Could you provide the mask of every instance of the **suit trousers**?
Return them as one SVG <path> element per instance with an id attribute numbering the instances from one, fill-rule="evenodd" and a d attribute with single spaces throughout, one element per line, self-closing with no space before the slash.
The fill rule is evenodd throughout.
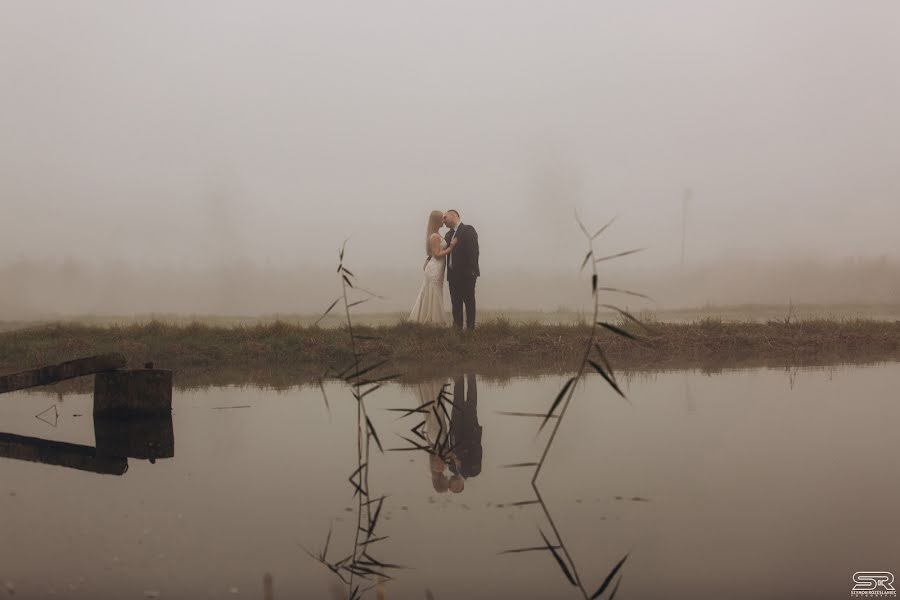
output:
<path id="1" fill-rule="evenodd" d="M 466 274 L 455 275 L 452 272 L 448 274 L 448 281 L 452 307 L 453 323 L 455 328 L 459 329 L 463 329 L 463 311 L 465 308 L 466 328 L 473 331 L 475 327 L 476 313 L 475 288 L 477 279 L 475 276 Z"/>

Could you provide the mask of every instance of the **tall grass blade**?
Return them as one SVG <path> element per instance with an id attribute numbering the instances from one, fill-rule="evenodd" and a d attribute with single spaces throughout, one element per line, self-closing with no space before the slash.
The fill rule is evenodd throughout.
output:
<path id="1" fill-rule="evenodd" d="M 590 600 L 595 600 L 601 596 L 605 591 L 615 576 L 628 558 L 629 554 L 626 554 L 615 566 L 605 579 L 601 585 L 594 594 L 590 596 Z"/>
<path id="2" fill-rule="evenodd" d="M 327 394 L 324 385 L 323 379 L 318 379 L 318 385 L 322 393 L 323 398 L 326 409 L 329 415 L 331 415 L 330 406 Z"/>
<path id="3" fill-rule="evenodd" d="M 332 534 L 333 527 L 333 523 L 331 523 L 329 529 L 324 547 L 322 551 L 321 556 L 322 561 L 325 561 L 327 556 L 328 551 Z"/>
<path id="4" fill-rule="evenodd" d="M 357 494 L 360 494 L 367 498 L 368 493 L 364 491 L 361 485 L 363 479 L 361 473 L 366 467 L 366 463 L 361 463 L 358 467 L 351 475 L 348 479 L 355 489 L 353 497 L 356 497 Z M 360 477 L 360 483 L 357 483 L 354 479 L 358 474 Z"/>
<path id="5" fill-rule="evenodd" d="M 372 436 L 380 452 L 384 452 L 381 442 L 370 419 L 366 416 L 366 421 L 367 429 Z"/>
<path id="6" fill-rule="evenodd" d="M 594 347 L 601 361 L 603 366 L 607 372 L 614 381 L 617 381 L 617 379 L 610 363 L 598 342 L 596 344 L 595 342 Z"/>
<path id="7" fill-rule="evenodd" d="M 339 372 L 335 371 L 335 376 L 340 379 L 345 380 L 348 373 L 358 366 L 354 360 L 346 368 Z"/>
<path id="8" fill-rule="evenodd" d="M 375 513 L 369 523 L 369 527 L 367 533 L 368 536 L 371 536 L 377 524 L 383 504 L 385 498 L 383 495 L 379 500 L 376 509 Z"/>
<path id="9" fill-rule="evenodd" d="M 386 364 L 391 361 L 388 359 L 386 359 L 375 363 L 363 369 L 350 374 L 347 380 L 360 377 L 362 375 L 372 371 Z"/>
<path id="10" fill-rule="evenodd" d="M 375 385 L 359 395 L 358 399 L 361 400 L 366 396 L 382 387 L 380 384 L 375 384 Z M 368 384 L 359 384 L 359 386 L 366 385 Z"/>
<path id="11" fill-rule="evenodd" d="M 538 547 L 532 547 L 512 549 L 499 552 L 498 555 L 511 554 L 523 553 L 527 552 L 540 551 L 548 551 L 548 546 L 540 546 Z M 556 546 L 556 548 L 561 548 L 560 546 Z"/>
<path id="12" fill-rule="evenodd" d="M 592 360 L 588 360 L 588 362 L 606 381 L 622 398 L 628 400 L 624 394 L 619 387 L 616 381 L 604 370 L 602 366 Z"/>
<path id="13" fill-rule="evenodd" d="M 434 401 L 431 401 L 418 407 L 412 408 L 388 408 L 383 410 L 394 412 L 400 412 L 405 413 L 396 418 L 399 420 L 416 413 L 424 414 L 428 414 L 428 407 L 434 404 Z"/>
<path id="14" fill-rule="evenodd" d="M 581 230 L 584 234 L 585 236 L 590 237 L 590 234 L 584 225 L 576 209 L 575 214 L 575 218 L 578 225 Z"/>
<path id="15" fill-rule="evenodd" d="M 579 271 L 583 271 L 584 268 L 592 256 L 594 251 L 590 250 L 586 255 L 580 267 Z"/>
<path id="16" fill-rule="evenodd" d="M 403 436 L 398 436 L 403 440 L 407 442 L 411 445 L 410 447 L 394 448 L 390 448 L 389 451 L 424 451 L 430 454 L 434 452 L 431 447 L 424 445 Z"/>
<path id="17" fill-rule="evenodd" d="M 621 583 L 622 578 L 621 576 L 617 578 L 616 583 L 611 592 L 609 598 L 609 600 L 614 600 L 617 594 L 619 587 Z"/>
<path id="18" fill-rule="evenodd" d="M 639 248 L 601 257 L 594 260 L 594 263 L 597 263 L 617 258 L 623 257 L 644 251 L 647 248 Z"/>
<path id="19" fill-rule="evenodd" d="M 597 290 L 629 295 L 642 298 L 650 301 L 654 300 L 650 297 L 643 294 L 631 291 L 608 287 L 601 287 Z"/>
<path id="20" fill-rule="evenodd" d="M 653 330 L 642 321 L 631 314 L 631 313 L 616 306 L 608 304 L 601 304 L 602 307 L 610 309 L 615 311 L 630 321 L 634 323 L 642 328 L 649 333 L 653 333 Z"/>
<path id="21" fill-rule="evenodd" d="M 640 343 L 644 341 L 640 338 L 623 329 L 611 324 L 607 322 L 598 322 L 597 324 L 619 336 L 624 337 L 633 341 Z"/>
<path id="22" fill-rule="evenodd" d="M 545 414 L 544 419 L 540 426 L 539 430 L 540 432 L 553 416 L 555 411 L 572 386 L 575 382 L 575 378 L 571 377 L 564 385 L 555 399 L 548 412 Z"/>
<path id="23" fill-rule="evenodd" d="M 498 414 L 508 416 L 512 416 L 535 417 L 544 418 L 546 415 L 543 413 L 516 412 L 506 411 L 494 411 Z M 555 414 L 550 418 L 558 418 Z"/>
<path id="24" fill-rule="evenodd" d="M 405 569 L 406 567 L 402 565 L 382 562 L 375 559 L 370 555 L 364 551 L 363 556 L 370 562 L 366 563 L 374 565 L 387 569 Z"/>
<path id="25" fill-rule="evenodd" d="M 545 543 L 548 550 L 550 550 L 569 582 L 574 586 L 578 585 L 576 580 L 570 571 L 570 570 L 561 556 L 557 551 L 556 547 L 552 545 L 543 533 L 539 528 L 539 532 Z"/>
<path id="26" fill-rule="evenodd" d="M 371 291 L 361 287 L 357 286 L 354 289 L 359 292 L 365 293 L 372 297 L 372 298 L 384 300 L 388 298 L 379 295 Z"/>
<path id="27" fill-rule="evenodd" d="M 618 218 L 618 216 L 615 216 L 591 236 L 591 240 L 594 240 L 610 227 Z"/>
<path id="28" fill-rule="evenodd" d="M 318 319 L 314 322 L 313 327 L 317 326 L 333 309 L 341 299 L 339 296 Z"/>
<path id="29" fill-rule="evenodd" d="M 423 421 L 414 427 L 409 430 L 423 441 L 428 441 L 427 436 L 424 430 L 427 422 Z"/>
<path id="30" fill-rule="evenodd" d="M 360 380 L 359 383 L 361 385 L 365 385 L 375 383 L 381 383 L 399 378 L 401 376 L 400 372 L 388 375 L 379 377 L 375 379 L 370 379 Z"/>
<path id="31" fill-rule="evenodd" d="M 373 576 L 376 577 L 382 577 L 386 579 L 390 578 L 386 573 L 369 567 L 357 561 L 349 568 L 356 574 L 367 579 Z"/>

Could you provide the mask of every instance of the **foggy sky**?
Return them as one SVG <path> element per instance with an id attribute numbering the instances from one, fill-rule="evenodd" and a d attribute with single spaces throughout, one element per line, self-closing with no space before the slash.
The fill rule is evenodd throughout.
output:
<path id="1" fill-rule="evenodd" d="M 26 259 L 199 268 L 227 264 L 330 267 L 343 238 L 350 236 L 350 263 L 362 269 L 409 270 L 412 280 L 420 278 L 425 219 L 431 209 L 456 208 L 481 233 L 482 273 L 570 271 L 583 254 L 573 210 L 594 226 L 620 215 L 601 252 L 648 246 L 647 253 L 626 259 L 634 268 L 656 268 L 680 261 L 682 195 L 692 188 L 686 247 L 690 265 L 741 258 L 900 256 L 900 5 L 894 0 L 839 0 L 500 2 L 379 1 L 375 2 L 5 1 L 0 6 L 0 265 Z"/>

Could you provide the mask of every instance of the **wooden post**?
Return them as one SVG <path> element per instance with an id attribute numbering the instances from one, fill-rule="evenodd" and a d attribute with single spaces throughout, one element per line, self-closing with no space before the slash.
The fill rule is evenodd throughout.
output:
<path id="1" fill-rule="evenodd" d="M 4 393 L 42 385 L 46 385 L 73 378 L 123 368 L 127 362 L 123 355 L 113 353 L 76 359 L 56 365 L 46 366 L 35 369 L 7 375 L 0 376 L 0 393 Z"/>
<path id="2" fill-rule="evenodd" d="M 171 414 L 172 398 L 172 372 L 167 370 L 148 368 L 139 370 L 122 370 L 99 373 L 95 376 L 94 397 L 94 414 L 108 416 L 167 415 Z"/>

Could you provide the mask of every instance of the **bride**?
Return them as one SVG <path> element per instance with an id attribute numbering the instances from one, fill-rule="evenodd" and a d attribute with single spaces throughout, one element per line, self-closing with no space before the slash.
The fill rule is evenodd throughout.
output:
<path id="1" fill-rule="evenodd" d="M 446 266 L 446 256 L 451 253 L 457 242 L 455 238 L 449 245 L 438 232 L 443 222 L 443 211 L 432 211 L 429 216 L 426 232 L 425 247 L 428 258 L 425 264 L 423 282 L 413 309 L 408 320 L 415 322 L 447 325 L 448 321 L 443 306 L 443 285 Z"/>

